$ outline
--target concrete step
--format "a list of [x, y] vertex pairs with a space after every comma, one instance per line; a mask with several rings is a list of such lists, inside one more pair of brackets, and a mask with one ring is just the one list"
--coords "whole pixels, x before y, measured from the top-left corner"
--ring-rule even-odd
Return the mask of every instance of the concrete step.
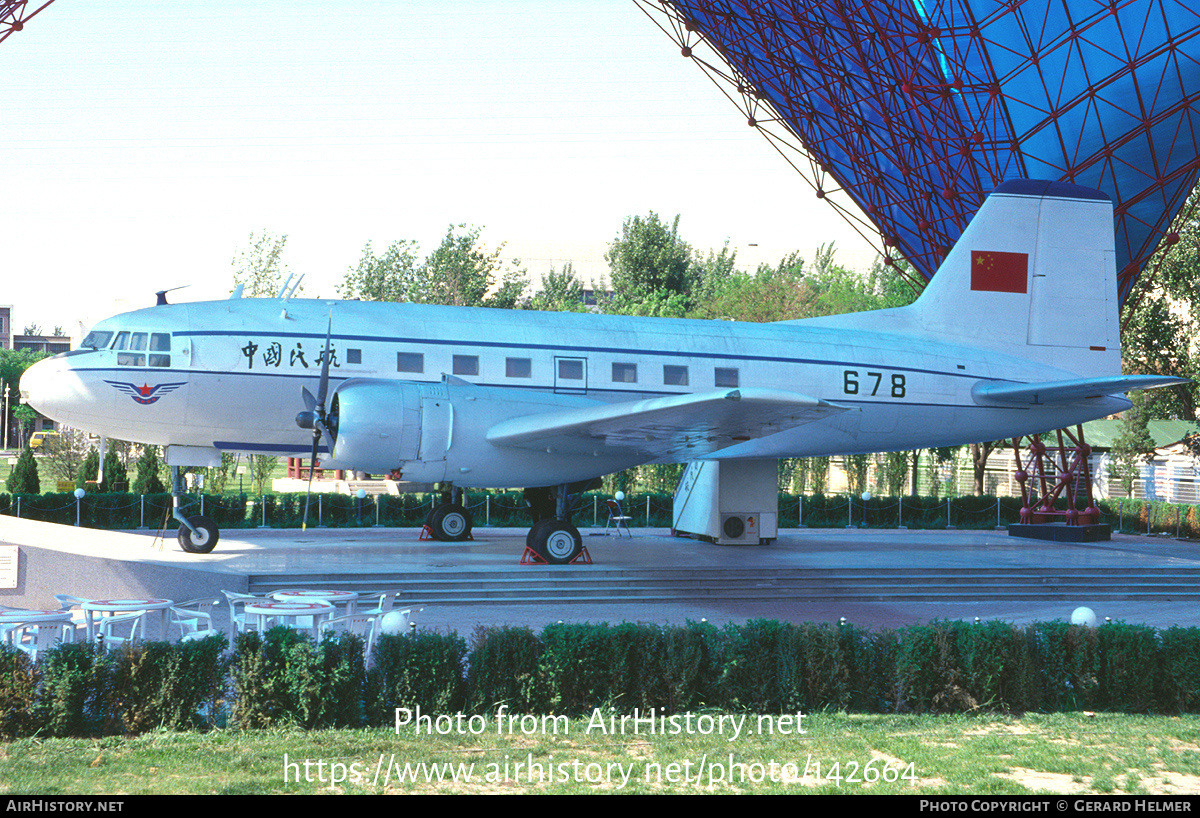
[[532, 567], [510, 571], [437, 574], [393, 572], [369, 574], [323, 573], [301, 574], [262, 574], [249, 577], [251, 593], [260, 593], [282, 587], [304, 586], [353, 590], [397, 589], [406, 601], [453, 604], [554, 601], [622, 601], [758, 599], [942, 601], [963, 600], [1038, 600], [1068, 595], [1098, 600], [1146, 599], [1200, 601], [1200, 569], [1078, 569], [949, 569], [927, 570], [883, 569], [818, 569], [705, 571], [692, 569], [637, 571], [578, 566], [548, 569]]

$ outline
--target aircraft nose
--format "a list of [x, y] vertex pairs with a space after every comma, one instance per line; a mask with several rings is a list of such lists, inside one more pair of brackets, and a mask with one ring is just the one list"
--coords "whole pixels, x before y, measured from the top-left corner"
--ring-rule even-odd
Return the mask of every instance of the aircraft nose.
[[33, 408], [45, 416], [52, 418], [60, 417], [64, 409], [70, 408], [68, 404], [70, 393], [69, 380], [64, 379], [66, 372], [61, 359], [49, 358], [35, 363], [22, 374], [19, 386], [22, 399]]

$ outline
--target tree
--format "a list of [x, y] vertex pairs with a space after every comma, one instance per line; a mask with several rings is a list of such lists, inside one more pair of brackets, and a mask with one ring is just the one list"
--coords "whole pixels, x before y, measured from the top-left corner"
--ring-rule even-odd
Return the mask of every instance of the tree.
[[337, 289], [342, 298], [392, 302], [421, 302], [426, 300], [427, 290], [425, 278], [417, 257], [418, 243], [408, 240], [393, 241], [381, 255], [375, 256], [371, 242], [367, 241], [357, 266], [350, 269]]
[[[38, 415], [30, 408], [18, 403], [19, 396], [18, 389], [21, 376], [34, 363], [46, 357], [47, 353], [22, 350], [0, 349], [0, 414], [6, 409], [3, 390], [8, 387], [9, 395], [7, 406], [9, 417], [0, 416], [0, 446], [4, 439], [3, 429], [8, 428], [11, 435], [14, 431], [12, 419], [17, 418], [24, 424], [26, 420], [34, 419]], [[17, 442], [10, 438], [10, 445]]]
[[140, 494], [164, 493], [167, 489], [161, 479], [162, 465], [157, 446], [147, 445], [142, 447], [142, 453], [136, 464], [137, 475], [132, 486], [132, 492]]
[[[609, 264], [613, 292], [612, 311], [625, 314], [661, 314], [663, 303], [669, 303], [672, 296], [683, 298], [676, 302], [687, 306], [687, 299], [696, 282], [691, 247], [678, 236], [679, 216], [668, 226], [652, 211], [646, 218], [636, 216], [625, 219], [620, 233], [612, 242], [605, 257]], [[646, 311], [646, 304], [658, 305], [658, 313]]]
[[541, 279], [541, 288], [531, 299], [529, 305], [531, 309], [547, 311], [585, 311], [586, 307], [583, 302], [583, 285], [576, 275], [572, 264], [568, 261], [557, 273], [553, 267]]
[[279, 462], [279, 457], [271, 455], [250, 455], [250, 475], [256, 493], [260, 495], [265, 494], [270, 487], [275, 470]]
[[287, 240], [287, 235], [277, 236], [266, 230], [259, 234], [251, 233], [249, 240], [249, 247], [239, 252], [232, 261], [234, 285], [244, 285], [243, 294], [249, 297], [274, 297], [279, 293], [288, 273], [287, 267], [281, 259]]
[[59, 481], [77, 484], [82, 475], [82, 468], [90, 447], [87, 434], [79, 430], [64, 427], [59, 430], [59, 434], [48, 440], [44, 446], [43, 462]]
[[101, 492], [118, 491], [126, 491], [129, 486], [128, 474], [124, 463], [117, 451], [110, 446], [106, 451], [104, 462], [104, 479], [101, 485]]
[[78, 481], [84, 484], [97, 481], [100, 468], [100, 460], [98, 452], [95, 447], [91, 447], [86, 456], [80, 469]]
[[983, 443], [976, 443], [969, 445], [973, 464], [974, 492], [975, 496], [982, 496], [985, 491], [984, 480], [987, 461], [992, 452], [1005, 445], [1005, 441], [995, 441]]
[[478, 243], [482, 228], [450, 225], [440, 245], [426, 259], [422, 267], [425, 291], [421, 300], [428, 303], [462, 306], [481, 306], [513, 308], [520, 299], [527, 285], [518, 261], [508, 265], [500, 259], [504, 245], [491, 252]]
[[758, 322], [767, 322], [793, 319], [805, 316], [805, 297], [809, 292], [803, 280], [803, 259], [792, 255], [775, 268], [762, 264], [754, 274], [733, 272], [721, 280], [706, 279], [703, 286], [704, 297], [699, 299], [693, 312], [693, 317]]
[[1141, 467], [1151, 456], [1155, 447], [1155, 443], [1148, 430], [1149, 415], [1147, 411], [1145, 392], [1135, 391], [1128, 395], [1133, 405], [1122, 414], [1118, 434], [1111, 449], [1108, 475], [1127, 497], [1132, 497], [1135, 480], [1139, 477]]
[[880, 482], [885, 493], [894, 496], [898, 496], [905, 493], [911, 458], [909, 452], [903, 451], [885, 452], [880, 474]]
[[[1200, 366], [1200, 354], [1194, 340], [1200, 332], [1200, 218], [1200, 187], [1194, 189], [1168, 234], [1168, 238], [1148, 264], [1139, 283], [1140, 290], [1127, 300], [1123, 316], [1122, 349], [1123, 366], [1126, 372], [1169, 375], [1191, 378]], [[1195, 419], [1200, 398], [1200, 383], [1190, 382], [1154, 390], [1145, 397], [1149, 417]]]
[[40, 494], [40, 483], [37, 464], [32, 451], [27, 447], [22, 451], [6, 481], [6, 489], [11, 494]]

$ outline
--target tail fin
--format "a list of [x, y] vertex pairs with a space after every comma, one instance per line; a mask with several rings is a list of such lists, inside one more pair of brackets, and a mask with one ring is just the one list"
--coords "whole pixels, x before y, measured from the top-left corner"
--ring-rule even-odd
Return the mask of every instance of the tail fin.
[[954, 338], [1060, 368], [1085, 376], [1118, 375], [1121, 369], [1112, 200], [1097, 190], [1059, 182], [1016, 180], [1003, 183], [988, 197], [918, 300], [910, 307], [917, 326], [933, 335]]

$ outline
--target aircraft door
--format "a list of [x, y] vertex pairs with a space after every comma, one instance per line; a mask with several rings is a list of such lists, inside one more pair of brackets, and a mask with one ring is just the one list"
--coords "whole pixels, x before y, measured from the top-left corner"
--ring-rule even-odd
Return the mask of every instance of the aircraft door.
[[554, 366], [554, 393], [559, 394], [587, 394], [587, 359], [582, 357], [564, 357], [556, 356]]

